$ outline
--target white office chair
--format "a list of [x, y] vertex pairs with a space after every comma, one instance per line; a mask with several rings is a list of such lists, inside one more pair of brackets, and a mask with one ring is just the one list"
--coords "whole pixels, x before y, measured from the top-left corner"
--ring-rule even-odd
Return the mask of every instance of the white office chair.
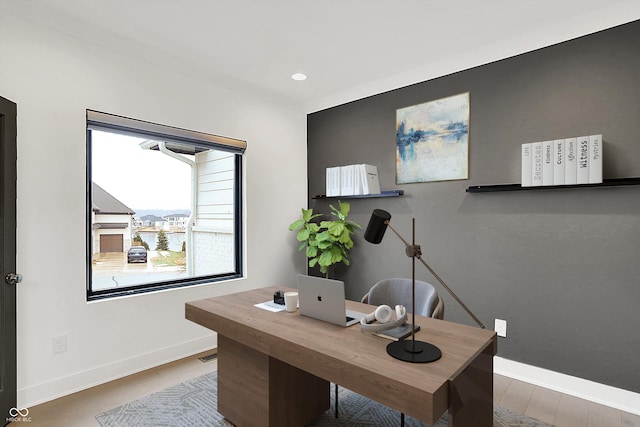
[[[398, 304], [406, 307], [410, 313], [412, 305], [412, 280], [405, 278], [390, 278], [381, 280], [372, 287], [367, 294], [363, 296], [361, 301], [373, 305], [380, 305], [385, 304], [393, 307]], [[428, 317], [442, 319], [444, 315], [444, 304], [433, 285], [423, 281], [416, 280], [415, 284], [416, 286], [415, 314]]]
[[[412, 279], [402, 278], [388, 278], [378, 282], [362, 297], [361, 302], [373, 305], [381, 305], [385, 304], [393, 307], [396, 305], [404, 305], [410, 312], [412, 305]], [[444, 305], [442, 300], [432, 285], [426, 282], [415, 280], [415, 314], [428, 317], [443, 319], [444, 313]], [[405, 420], [404, 413], [401, 413], [401, 426], [405, 425]]]
[[[412, 305], [412, 279], [400, 278], [388, 278], [378, 282], [362, 297], [361, 302], [373, 305], [381, 305], [385, 304], [395, 308], [395, 305], [404, 305], [410, 312]], [[426, 282], [415, 280], [415, 314], [428, 317], [443, 319], [444, 313], [444, 305], [442, 300], [436, 291], [433, 285]], [[335, 383], [335, 418], [338, 418], [338, 385]], [[401, 413], [401, 426], [404, 426], [404, 413]]]

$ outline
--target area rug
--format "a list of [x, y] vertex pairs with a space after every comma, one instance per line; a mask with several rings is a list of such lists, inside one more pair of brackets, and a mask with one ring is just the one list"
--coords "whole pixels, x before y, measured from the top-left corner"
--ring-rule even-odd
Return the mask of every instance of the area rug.
[[[217, 403], [217, 372], [212, 372], [147, 396], [97, 415], [96, 418], [102, 427], [234, 427], [227, 421], [216, 411]], [[312, 424], [313, 427], [335, 426], [354, 427], [380, 427], [400, 425], [400, 414], [396, 411], [342, 387], [339, 387], [339, 418], [335, 419], [333, 406], [334, 398], [332, 385], [331, 408]], [[493, 427], [553, 427], [548, 424], [510, 411], [500, 407], [494, 407]], [[427, 426], [429, 425], [407, 416], [404, 423], [408, 427]], [[435, 427], [447, 427], [446, 413], [435, 425]]]

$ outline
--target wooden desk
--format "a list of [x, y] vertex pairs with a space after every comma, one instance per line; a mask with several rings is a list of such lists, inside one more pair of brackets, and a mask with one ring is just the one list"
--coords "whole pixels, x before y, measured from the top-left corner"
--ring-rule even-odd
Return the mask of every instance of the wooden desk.
[[[237, 426], [301, 426], [313, 420], [329, 408], [329, 380], [392, 408], [433, 425], [445, 411], [449, 410], [449, 426], [493, 426], [493, 358], [497, 350], [497, 340], [495, 332], [440, 320], [416, 316], [416, 322], [422, 328], [415, 338], [439, 346], [443, 357], [435, 362], [424, 364], [407, 363], [388, 356], [385, 348], [390, 341], [361, 333], [359, 325], [345, 328], [302, 316], [298, 313], [272, 312], [254, 307], [254, 304], [271, 300], [275, 286], [186, 303], [186, 318], [218, 333], [218, 411]], [[347, 300], [347, 308], [364, 312], [372, 311], [371, 306]]]

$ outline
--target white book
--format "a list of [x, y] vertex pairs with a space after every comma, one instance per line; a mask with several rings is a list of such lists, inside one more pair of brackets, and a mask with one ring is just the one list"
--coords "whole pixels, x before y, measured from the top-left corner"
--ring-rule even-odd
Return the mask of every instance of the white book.
[[554, 185], [565, 185], [565, 165], [564, 161], [565, 139], [553, 140], [553, 156], [554, 168], [553, 177]]
[[357, 164], [354, 167], [354, 195], [361, 195], [365, 194], [364, 191], [364, 182], [363, 165]]
[[577, 184], [577, 138], [569, 138], [565, 140], [565, 154], [564, 158], [565, 168], [565, 185], [572, 185]]
[[533, 155], [532, 164], [532, 186], [542, 186], [543, 178], [543, 151], [542, 142], [536, 142], [532, 144], [532, 151]]
[[355, 165], [347, 165], [341, 167], [340, 171], [341, 181], [341, 187], [340, 194], [341, 196], [354, 195], [355, 191]]
[[577, 184], [585, 184], [589, 183], [589, 136], [583, 136], [577, 138], [577, 146], [578, 150], [577, 155]]
[[522, 145], [521, 152], [521, 157], [522, 161], [521, 166], [521, 187], [528, 187], [532, 186], [532, 163], [533, 159], [532, 148], [532, 143], [527, 143]]
[[357, 172], [360, 176], [360, 178], [362, 182], [362, 194], [364, 195], [369, 194], [368, 185], [366, 178], [366, 169], [364, 164], [359, 164], [361, 165], [357, 165], [358, 169]]
[[542, 141], [543, 151], [543, 167], [542, 186], [549, 186], [554, 184], [554, 176], [553, 145], [553, 141]]
[[341, 167], [334, 167], [333, 174], [333, 176], [334, 196], [340, 196], [341, 194], [342, 179], [341, 174]]
[[602, 135], [591, 135], [589, 138], [589, 183], [603, 183], [603, 146]]
[[363, 164], [362, 166], [364, 181], [365, 179], [365, 192], [362, 194], [380, 194], [381, 192], [377, 167], [373, 165]]
[[342, 167], [334, 167], [334, 175], [333, 179], [334, 191], [334, 196], [341, 196], [342, 178], [341, 171]]
[[340, 196], [340, 189], [341, 185], [340, 174], [340, 167], [330, 167], [326, 169], [326, 196], [331, 197]]

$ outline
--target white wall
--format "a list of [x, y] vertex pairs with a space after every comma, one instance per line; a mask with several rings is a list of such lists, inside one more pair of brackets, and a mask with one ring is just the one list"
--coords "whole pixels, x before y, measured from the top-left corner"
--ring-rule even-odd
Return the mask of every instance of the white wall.
[[[306, 115], [261, 99], [253, 99], [113, 52], [4, 13], [0, 17], [0, 95], [18, 104], [18, 194], [17, 265], [24, 278], [18, 290], [18, 407], [27, 407], [74, 391], [212, 347], [216, 337], [206, 329], [184, 320], [184, 302], [236, 291], [275, 284], [293, 285], [295, 273], [304, 270], [304, 260], [293, 255], [294, 238], [287, 228], [306, 204]], [[85, 251], [85, 112], [87, 108], [144, 120], [247, 140], [245, 195], [245, 279], [229, 282], [93, 303], [85, 301], [86, 256]], [[68, 352], [52, 354], [52, 336], [68, 335]]]

